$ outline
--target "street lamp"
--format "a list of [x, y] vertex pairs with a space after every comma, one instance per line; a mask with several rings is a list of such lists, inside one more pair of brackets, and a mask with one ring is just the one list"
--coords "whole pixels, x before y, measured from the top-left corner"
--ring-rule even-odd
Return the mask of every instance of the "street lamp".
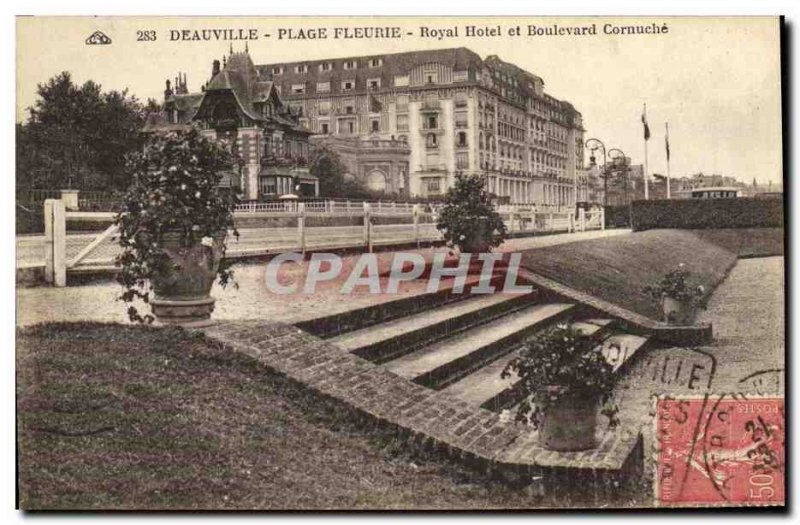
[[604, 180], [604, 206], [607, 205], [607, 176], [606, 172], [607, 152], [604, 143], [598, 139], [594, 138], [591, 138], [584, 142], [584, 147], [590, 150], [591, 154], [590, 159], [590, 166], [597, 166], [595, 153], [597, 149], [602, 149], [603, 153], [603, 165], [601, 173]]
[[[621, 158], [622, 162], [622, 173], [624, 188], [625, 200], [629, 210], [629, 224], [632, 224], [632, 203], [629, 197], [628, 188], [629, 171], [628, 158], [624, 152], [618, 148], [613, 148], [608, 151], [608, 154], [616, 164], [616, 158]], [[618, 155], [611, 155], [616, 152]]]

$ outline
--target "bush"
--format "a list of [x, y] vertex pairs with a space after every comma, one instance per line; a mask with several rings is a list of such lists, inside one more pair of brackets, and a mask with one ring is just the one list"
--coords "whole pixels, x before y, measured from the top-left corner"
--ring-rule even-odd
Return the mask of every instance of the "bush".
[[605, 205], [605, 228], [630, 228], [630, 206], [626, 205]]
[[437, 224], [437, 229], [442, 231], [444, 239], [448, 246], [455, 246], [463, 253], [473, 253], [490, 251], [492, 247], [498, 247], [506, 238], [506, 229], [505, 224], [500, 216], [493, 207], [489, 194], [485, 191], [483, 178], [475, 176], [469, 176], [458, 173], [453, 187], [448, 190], [444, 206], [440, 209]]
[[653, 229], [685, 229], [783, 227], [783, 200], [778, 198], [731, 198], [727, 199], [685, 199], [633, 201], [633, 230], [638, 231]]

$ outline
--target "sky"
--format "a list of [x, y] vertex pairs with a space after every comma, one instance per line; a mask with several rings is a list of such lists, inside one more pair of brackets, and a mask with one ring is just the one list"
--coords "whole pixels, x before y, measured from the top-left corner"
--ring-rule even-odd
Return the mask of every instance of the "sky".
[[[210, 75], [212, 60], [228, 53], [229, 41], [171, 41], [170, 30], [195, 29], [256, 29], [259, 39], [249, 42], [250, 55], [257, 64], [466, 46], [484, 57], [494, 54], [543, 78], [547, 94], [571, 102], [583, 115], [586, 138], [599, 138], [610, 148], [620, 148], [636, 163], [644, 163], [645, 151], [641, 119], [644, 103], [651, 132], [647, 156], [649, 173], [666, 173], [664, 127], [669, 122], [671, 155], [670, 172], [673, 177], [701, 172], [731, 175], [744, 182], [779, 183], [782, 179], [782, 157], [779, 22], [777, 18], [674, 18], [670, 17], [518, 18], [483, 17], [423, 18], [302, 18], [74, 17], [68, 18], [26, 17], [17, 19], [17, 121], [24, 120], [36, 97], [36, 85], [66, 69], [78, 83], [92, 78], [106, 89], [127, 89], [140, 99], [163, 98], [164, 80], [186, 72], [190, 91], [197, 91]], [[401, 39], [333, 39], [333, 28], [383, 27], [400, 27]], [[528, 36], [528, 26], [568, 29], [595, 25], [596, 35]], [[328, 39], [277, 39], [279, 29], [298, 31], [327, 28]], [[646, 26], [664, 28], [660, 34], [603, 34], [606, 27]], [[500, 36], [467, 37], [466, 26], [499, 28]], [[433, 38], [421, 36], [423, 29], [459, 29], [458, 37]], [[113, 41], [110, 45], [85, 45], [85, 39], [99, 29]], [[137, 41], [137, 31], [155, 31], [156, 41], [148, 40], [145, 32]], [[234, 42], [234, 50], [243, 50], [243, 42]]]

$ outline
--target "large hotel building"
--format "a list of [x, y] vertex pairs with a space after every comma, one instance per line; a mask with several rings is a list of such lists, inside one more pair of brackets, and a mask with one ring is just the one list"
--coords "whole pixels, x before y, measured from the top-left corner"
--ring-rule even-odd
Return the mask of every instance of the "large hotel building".
[[[205, 98], [218, 89], [235, 87], [237, 103], [268, 101], [274, 88], [276, 109], [279, 105], [297, 126], [286, 128], [289, 135], [302, 129], [312, 133], [311, 143], [325, 144], [339, 152], [350, 174], [373, 191], [412, 197], [432, 197], [445, 194], [458, 172], [486, 177], [488, 190], [502, 202], [568, 206], [589, 196], [584, 161], [582, 115], [569, 103], [545, 94], [543, 79], [495, 56], [483, 58], [466, 48], [450, 49], [254, 65], [248, 53], [234, 53], [204, 88]], [[257, 162], [253, 172], [244, 177], [248, 198], [264, 198], [274, 191], [279, 192], [272, 178], [267, 182], [256, 179], [270, 176], [263, 170], [263, 162]], [[239, 135], [247, 135], [249, 143], [260, 143], [245, 121]], [[251, 107], [242, 113], [270, 110], [263, 104], [264, 108]], [[245, 98], [242, 93], [254, 91]]]

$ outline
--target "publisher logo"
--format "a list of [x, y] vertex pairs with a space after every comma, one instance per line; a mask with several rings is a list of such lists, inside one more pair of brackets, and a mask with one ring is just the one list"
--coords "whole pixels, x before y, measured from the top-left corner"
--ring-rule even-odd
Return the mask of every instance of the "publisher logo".
[[112, 43], [111, 39], [101, 31], [96, 31], [86, 39], [85, 42], [86, 45], [108, 45]]

